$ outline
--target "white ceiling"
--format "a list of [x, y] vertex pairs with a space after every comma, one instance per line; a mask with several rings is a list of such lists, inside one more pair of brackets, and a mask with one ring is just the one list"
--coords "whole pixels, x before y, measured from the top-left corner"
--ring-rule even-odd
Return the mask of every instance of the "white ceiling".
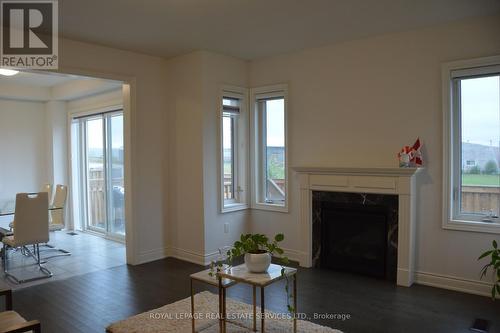
[[91, 96], [121, 89], [122, 82], [81, 76], [51, 73], [31, 72], [20, 72], [13, 76], [6, 76], [0, 75], [0, 99], [7, 99], [31, 101], [38, 101], [61, 100], [68, 101]]
[[0, 75], [0, 83], [11, 84], [16, 84], [32, 86], [41, 87], [52, 87], [56, 85], [62, 84], [70, 81], [82, 79], [81, 77], [70, 75], [49, 74], [45, 73], [24, 72], [20, 72], [13, 76], [6, 76]]
[[64, 0], [59, 2], [61, 9], [62, 33], [65, 37], [159, 56], [169, 57], [195, 50], [208, 50], [247, 59], [253, 59], [296, 50], [387, 33], [407, 30], [441, 24], [460, 19], [500, 13], [500, 0], [141, 0]]

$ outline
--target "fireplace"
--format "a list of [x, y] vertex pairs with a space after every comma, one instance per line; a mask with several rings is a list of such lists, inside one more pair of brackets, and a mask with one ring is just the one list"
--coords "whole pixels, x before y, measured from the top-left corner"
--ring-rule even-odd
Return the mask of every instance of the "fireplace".
[[361, 274], [395, 281], [397, 272], [397, 237], [398, 197], [394, 195], [313, 191], [313, 266]]
[[[301, 250], [297, 252], [300, 264], [305, 267], [313, 267], [321, 263], [319, 248], [321, 250], [321, 233], [317, 230], [319, 212], [317, 203], [313, 206], [313, 196], [320, 194], [324, 196], [333, 195], [328, 193], [343, 193], [344, 198], [353, 195], [356, 199], [354, 203], [335, 199], [335, 203], [345, 203], [366, 205], [373, 201], [380, 203], [389, 211], [386, 228], [387, 236], [387, 243], [385, 263], [385, 278], [394, 280], [394, 267], [396, 267], [396, 284], [402, 286], [411, 286], [415, 279], [415, 256], [416, 214], [418, 202], [418, 174], [421, 168], [394, 168], [390, 167], [382, 168], [360, 167], [306, 167], [292, 167], [297, 174], [300, 193], [299, 225], [302, 243]], [[388, 209], [386, 200], [392, 201]], [[382, 223], [375, 220], [375, 224]], [[364, 256], [369, 257], [365, 252]]]

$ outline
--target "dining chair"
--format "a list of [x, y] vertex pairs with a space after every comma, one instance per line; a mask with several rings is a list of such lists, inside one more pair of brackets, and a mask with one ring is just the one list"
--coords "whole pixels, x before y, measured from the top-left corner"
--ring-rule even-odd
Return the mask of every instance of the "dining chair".
[[5, 333], [15, 333], [24, 332], [41, 333], [41, 326], [40, 321], [36, 320], [28, 321], [25, 319], [15, 311], [13, 311], [13, 304], [12, 289], [0, 289], [0, 296], [5, 297], [5, 311], [0, 312], [0, 332]]
[[[53, 202], [49, 211], [49, 231], [59, 231], [65, 228], [65, 209], [67, 198], [67, 186], [58, 184], [56, 185], [54, 197]], [[43, 251], [55, 251], [60, 252], [54, 255], [48, 256], [44, 255], [43, 259], [45, 260], [50, 258], [62, 256], [68, 256], [72, 254], [69, 251], [59, 248], [47, 243], [42, 246], [49, 248]]]
[[55, 193], [53, 201], [51, 206], [55, 208], [61, 208], [54, 210], [50, 210], [50, 220], [49, 229], [50, 231], [61, 230], [65, 228], [65, 208], [67, 197], [67, 186], [58, 184], [55, 189]]
[[53, 204], [54, 197], [53, 190], [53, 185], [48, 183], [42, 185], [40, 192], [47, 192], [48, 194], [49, 206], [52, 206]]
[[[32, 281], [51, 277], [52, 273], [47, 268], [43, 266], [40, 257], [39, 243], [48, 243], [49, 238], [48, 217], [48, 193], [44, 192], [38, 193], [18, 193], [16, 196], [16, 205], [15, 209], [13, 235], [2, 238], [3, 246], [2, 260], [5, 276], [9, 279], [18, 284]], [[24, 279], [20, 279], [9, 272], [9, 250], [20, 248], [28, 255], [34, 259], [42, 275], [36, 277]], [[29, 248], [33, 245], [33, 251]]]
[[[49, 206], [53, 205], [52, 204], [53, 196], [53, 188], [52, 184], [50, 184], [46, 183], [48, 184], [43, 184], [40, 190], [40, 192], [44, 192], [48, 193]], [[9, 223], [10, 230], [12, 231], [13, 227], [13, 221]], [[49, 217], [49, 224], [50, 222], [50, 215]]]

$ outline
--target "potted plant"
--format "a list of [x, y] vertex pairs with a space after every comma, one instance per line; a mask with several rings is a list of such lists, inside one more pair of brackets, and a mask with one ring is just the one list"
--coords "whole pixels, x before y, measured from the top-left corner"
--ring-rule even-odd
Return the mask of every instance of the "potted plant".
[[[271, 242], [266, 235], [260, 234], [242, 234], [239, 240], [234, 243], [232, 248], [226, 251], [227, 259], [223, 260], [212, 261], [210, 265], [210, 270], [208, 274], [213, 277], [222, 270], [230, 267], [234, 259], [244, 255], [245, 264], [250, 272], [257, 273], [263, 273], [267, 271], [271, 263], [272, 256], [278, 256], [283, 266], [289, 263], [288, 257], [283, 256], [284, 250], [277, 245], [284, 240], [284, 234], [276, 234]], [[287, 295], [287, 307], [289, 312], [294, 313], [296, 309], [291, 305], [290, 282], [284, 267], [282, 266], [281, 273], [285, 280], [285, 291]], [[229, 265], [224, 268], [226, 260]]]
[[[278, 243], [284, 240], [284, 234], [277, 234], [271, 242], [266, 235], [260, 234], [242, 234], [239, 240], [235, 242], [232, 249], [227, 252], [229, 262], [238, 257], [243, 256], [245, 264], [249, 271], [255, 273], [262, 273], [267, 271], [271, 263], [272, 256], [277, 255], [282, 256], [284, 252], [279, 246]], [[287, 257], [280, 258], [284, 263], [288, 262]]]
[[486, 275], [489, 268], [492, 267], [493, 279], [493, 284], [491, 292], [493, 300], [495, 300], [496, 294], [500, 295], [500, 250], [496, 241], [493, 239], [492, 245], [492, 249], [485, 252], [477, 259], [480, 260], [490, 256], [490, 262], [485, 265], [481, 270], [481, 279]]

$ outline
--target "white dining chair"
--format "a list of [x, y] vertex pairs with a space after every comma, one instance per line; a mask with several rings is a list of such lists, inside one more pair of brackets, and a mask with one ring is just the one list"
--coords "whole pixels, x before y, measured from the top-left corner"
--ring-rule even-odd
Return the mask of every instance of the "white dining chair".
[[65, 208], [67, 197], [67, 186], [58, 184], [55, 189], [55, 193], [53, 201], [51, 207], [55, 208], [54, 210], [50, 210], [50, 221], [49, 230], [52, 231], [61, 230], [65, 228]]
[[[48, 184], [43, 184], [40, 190], [40, 192], [46, 192], [48, 195], [49, 206], [53, 205], [52, 204], [53, 198], [53, 186], [54, 185], [46, 183]], [[13, 224], [13, 221], [9, 223], [10, 230], [12, 231], [14, 223]], [[49, 222], [50, 224], [51, 217], [50, 215], [49, 218]]]
[[[55, 189], [55, 192], [53, 202], [49, 211], [49, 231], [59, 231], [65, 228], [65, 209], [67, 198], [67, 186], [58, 184]], [[60, 248], [58, 248], [50, 244], [46, 243], [42, 245], [45, 247], [43, 259], [45, 260], [56, 257], [63, 256], [67, 256], [71, 255], [71, 252]], [[44, 255], [46, 251], [56, 251], [59, 253], [48, 256]]]
[[[16, 207], [15, 207], [13, 235], [2, 238], [3, 246], [3, 250], [2, 257], [4, 272], [7, 278], [18, 284], [51, 277], [52, 273], [47, 268], [43, 266], [40, 257], [39, 243], [48, 243], [49, 238], [48, 217], [47, 211], [49, 206], [48, 201], [48, 193], [44, 192], [38, 193], [18, 193], [16, 196]], [[34, 258], [43, 276], [24, 279], [19, 279], [8, 271], [9, 257], [9, 250], [22, 248], [23, 252]], [[33, 251], [30, 250], [30, 245], [33, 245]]]
[[49, 206], [52, 206], [53, 204], [54, 197], [53, 192], [53, 185], [48, 183], [47, 184], [43, 184], [41, 188], [40, 192], [47, 192], [48, 194]]

